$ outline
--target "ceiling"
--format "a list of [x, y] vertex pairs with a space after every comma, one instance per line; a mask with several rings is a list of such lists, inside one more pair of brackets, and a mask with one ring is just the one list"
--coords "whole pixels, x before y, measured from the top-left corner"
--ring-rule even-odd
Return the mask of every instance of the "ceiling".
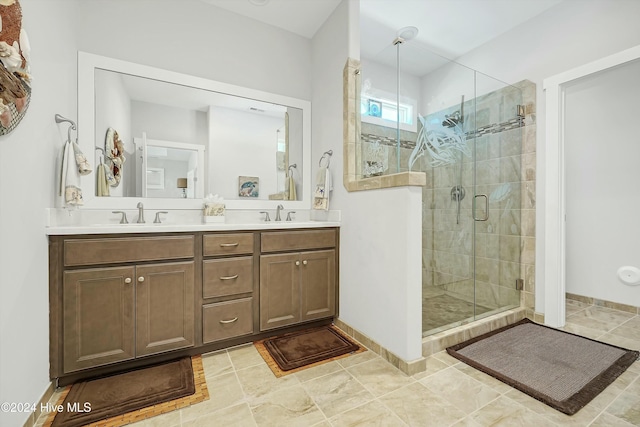
[[[419, 30], [417, 40], [435, 52], [448, 58], [455, 59], [507, 31], [517, 26], [563, 1], [561, 0], [360, 0], [361, 30], [361, 47], [363, 56], [374, 56], [392, 43], [398, 29], [408, 26], [416, 26]], [[204, 2], [292, 32], [308, 38], [312, 38], [342, 0], [200, 0]]]

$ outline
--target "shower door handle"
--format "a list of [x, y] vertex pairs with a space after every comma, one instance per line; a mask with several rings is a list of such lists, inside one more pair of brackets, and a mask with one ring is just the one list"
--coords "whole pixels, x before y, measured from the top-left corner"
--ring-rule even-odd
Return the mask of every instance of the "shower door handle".
[[[485, 194], [476, 194], [474, 197], [473, 215], [473, 219], [476, 221], [487, 221], [489, 217], [489, 205], [488, 196]], [[484, 218], [479, 218], [476, 216], [477, 200], [479, 197], [483, 197], [485, 200], [485, 214]]]

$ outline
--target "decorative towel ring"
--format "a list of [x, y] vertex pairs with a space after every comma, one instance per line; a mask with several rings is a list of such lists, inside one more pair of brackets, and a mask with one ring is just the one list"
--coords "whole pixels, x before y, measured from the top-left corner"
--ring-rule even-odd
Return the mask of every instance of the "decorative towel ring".
[[73, 130], [77, 130], [77, 126], [76, 126], [75, 122], [60, 115], [61, 114], [57, 114], [56, 113], [55, 118], [56, 123], [61, 123], [65, 122], [70, 123], [70, 125], [68, 129], [68, 141], [71, 141], [71, 131]]
[[328, 168], [330, 164], [331, 157], [333, 153], [333, 151], [331, 150], [327, 150], [329, 151], [324, 152], [319, 161], [319, 167], [322, 167], [322, 160], [326, 158], [327, 162], [326, 168]]

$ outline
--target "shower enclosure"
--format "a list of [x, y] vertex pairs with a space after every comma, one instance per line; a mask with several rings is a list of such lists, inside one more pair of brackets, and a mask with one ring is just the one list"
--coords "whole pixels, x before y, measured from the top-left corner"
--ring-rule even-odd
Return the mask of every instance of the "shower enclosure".
[[522, 132], [524, 113], [521, 90], [437, 55], [414, 40], [390, 45], [374, 57], [362, 57], [359, 77], [360, 127], [360, 148], [357, 152], [359, 179], [408, 171], [425, 172], [427, 185], [423, 188], [422, 221], [422, 329], [424, 337], [520, 305], [521, 262]]

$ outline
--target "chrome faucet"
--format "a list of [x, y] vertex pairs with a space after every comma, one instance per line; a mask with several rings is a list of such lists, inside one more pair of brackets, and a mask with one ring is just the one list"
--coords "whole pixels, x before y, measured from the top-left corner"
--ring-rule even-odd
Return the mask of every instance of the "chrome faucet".
[[277, 207], [276, 218], [275, 216], [275, 221], [281, 221], [281, 218], [280, 213], [284, 208], [282, 204], [279, 204]]
[[144, 216], [144, 209], [142, 201], [137, 204], [137, 207], [139, 211], [139, 215], [137, 221], [137, 223], [145, 223]]

